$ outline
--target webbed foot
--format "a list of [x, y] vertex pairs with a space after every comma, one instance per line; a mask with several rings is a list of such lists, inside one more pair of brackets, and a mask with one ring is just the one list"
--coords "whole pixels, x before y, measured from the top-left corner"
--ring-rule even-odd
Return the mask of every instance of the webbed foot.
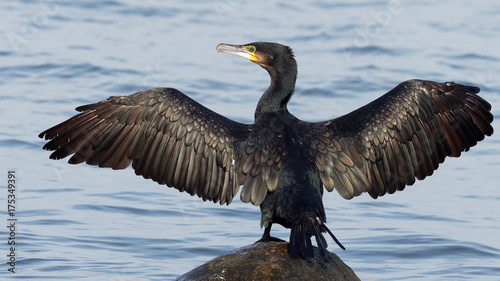
[[258, 240], [254, 243], [265, 242], [285, 242], [287, 241], [274, 237], [270, 236], [271, 224], [267, 227], [266, 227], [263, 235], [261, 239]]
[[269, 235], [270, 236], [264, 237], [264, 236], [260, 239], [255, 242], [255, 243], [264, 242], [285, 242], [287, 241], [274, 237], [273, 237]]

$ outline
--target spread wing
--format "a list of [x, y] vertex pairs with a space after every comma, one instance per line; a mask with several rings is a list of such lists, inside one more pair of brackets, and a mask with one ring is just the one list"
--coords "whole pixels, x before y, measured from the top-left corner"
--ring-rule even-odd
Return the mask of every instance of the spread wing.
[[304, 135], [310, 138], [310, 154], [320, 172], [321, 179], [328, 192], [335, 188], [346, 200], [367, 191], [373, 198], [404, 189], [406, 185], [412, 185], [416, 179], [422, 179], [432, 174], [444, 160], [446, 156], [459, 157], [462, 151], [466, 151], [494, 132], [490, 124], [493, 120], [490, 104], [477, 95], [479, 88], [452, 83], [438, 83], [429, 81], [411, 80], [402, 83], [383, 96], [361, 108], [343, 116], [329, 121], [316, 123], [302, 123], [301, 128]]
[[68, 161], [72, 164], [83, 163], [116, 169], [124, 169], [131, 164], [137, 174], [193, 195], [197, 195], [205, 200], [229, 204], [239, 189], [238, 173], [235, 168], [235, 160], [239, 143], [247, 138], [250, 126], [232, 121], [206, 108], [175, 89], [167, 88], [156, 88], [125, 96], [111, 97], [104, 101], [76, 108], [81, 113], [41, 133], [39, 137], [50, 140], [43, 148], [47, 150], [56, 150], [51, 154], [50, 159], [59, 159], [74, 154]]

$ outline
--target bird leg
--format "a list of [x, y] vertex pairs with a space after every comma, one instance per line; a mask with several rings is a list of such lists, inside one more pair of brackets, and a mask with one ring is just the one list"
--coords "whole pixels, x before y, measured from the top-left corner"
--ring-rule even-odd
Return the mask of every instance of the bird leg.
[[285, 242], [287, 241], [274, 237], [273, 238], [270, 234], [272, 224], [270, 223], [265, 229], [262, 238], [256, 241], [255, 243], [264, 242]]

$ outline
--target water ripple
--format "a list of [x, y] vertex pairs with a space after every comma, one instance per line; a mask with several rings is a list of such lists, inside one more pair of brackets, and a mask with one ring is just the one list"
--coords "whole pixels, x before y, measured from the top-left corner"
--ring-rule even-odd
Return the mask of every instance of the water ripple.
[[88, 210], [100, 212], [118, 213], [125, 214], [130, 214], [144, 216], [170, 216], [181, 215], [181, 212], [169, 210], [153, 210], [138, 208], [118, 206], [104, 205], [77, 204], [79, 205], [73, 205], [73, 209], [78, 210]]

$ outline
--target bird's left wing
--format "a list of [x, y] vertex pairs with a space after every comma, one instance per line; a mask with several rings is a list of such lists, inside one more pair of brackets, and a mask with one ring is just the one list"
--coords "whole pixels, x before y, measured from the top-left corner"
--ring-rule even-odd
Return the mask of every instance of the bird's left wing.
[[124, 169], [131, 163], [137, 175], [152, 179], [157, 182], [200, 197], [205, 200], [229, 204], [239, 189], [238, 173], [235, 167], [235, 160], [239, 143], [247, 138], [249, 126], [233, 121], [210, 110], [175, 89], [167, 88], [155, 88], [130, 95], [111, 97], [104, 101], [76, 108], [81, 113], [41, 133], [39, 137], [50, 140], [43, 148], [47, 150], [56, 150], [51, 154], [50, 159], [60, 159], [73, 154], [68, 162], [72, 164], [85, 163], [115, 169]]
[[490, 124], [493, 120], [490, 104], [477, 95], [479, 88], [457, 84], [452, 82], [444, 83], [416, 80], [410, 80], [402, 83], [386, 94], [372, 102], [348, 114], [329, 121], [315, 123], [301, 122], [301, 130], [304, 137], [303, 142], [308, 145], [310, 155], [319, 170], [321, 179], [326, 189], [330, 192], [335, 188], [343, 198], [349, 199], [367, 191], [373, 198], [404, 189], [406, 185], [412, 185], [416, 179], [422, 179], [430, 175], [447, 156], [457, 157], [488, 135], [494, 132]]

